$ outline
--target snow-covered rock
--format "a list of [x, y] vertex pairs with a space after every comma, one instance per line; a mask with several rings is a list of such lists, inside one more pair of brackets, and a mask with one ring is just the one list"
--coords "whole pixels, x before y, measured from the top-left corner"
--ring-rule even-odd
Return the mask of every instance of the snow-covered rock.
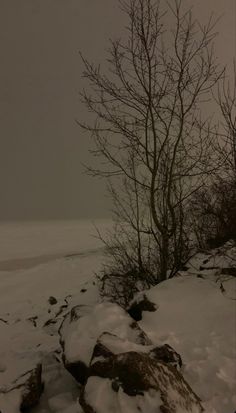
[[180, 369], [182, 365], [182, 360], [180, 355], [170, 346], [166, 344], [160, 346], [152, 345], [143, 345], [132, 342], [126, 339], [122, 339], [115, 335], [107, 332], [101, 335], [98, 339], [94, 349], [90, 365], [94, 363], [98, 360], [104, 359], [112, 355], [116, 355], [127, 352], [133, 351], [146, 354], [155, 360], [163, 362], [171, 365], [178, 369]]
[[98, 337], [104, 332], [108, 332], [117, 335], [122, 339], [126, 339], [131, 342], [143, 345], [151, 345], [152, 343], [148, 336], [144, 333], [136, 322], [130, 317], [126, 311], [116, 304], [107, 302], [103, 302], [93, 307], [87, 306], [75, 306], [66, 316], [59, 330], [60, 340], [63, 350], [63, 361], [66, 368], [75, 378], [80, 384], [85, 384], [87, 371]]
[[146, 311], [153, 312], [157, 310], [157, 305], [151, 302], [144, 293], [139, 293], [139, 294], [135, 296], [135, 297], [129, 305], [127, 311], [132, 318], [136, 321], [140, 321], [142, 319], [142, 315], [143, 311]]
[[20, 375], [8, 382], [7, 386], [0, 387], [0, 413], [11, 413], [26, 412], [30, 409], [38, 404], [41, 395], [43, 390], [43, 385], [41, 376], [42, 372], [42, 364], [38, 364], [29, 370], [23, 369]]
[[199, 276], [203, 278], [205, 277], [214, 276], [216, 280], [220, 275], [227, 275], [236, 276], [236, 247], [235, 242], [229, 241], [221, 247], [206, 251], [195, 254], [189, 261], [184, 269], [181, 273], [190, 274], [194, 274]]
[[135, 351], [131, 351], [120, 354], [108, 355], [92, 363], [89, 369], [88, 380], [81, 393], [80, 398], [80, 403], [83, 408], [85, 413], [109, 413], [113, 412], [126, 413], [199, 413], [203, 411], [200, 400], [191, 389], [178, 371], [173, 367], [161, 362], [156, 361], [147, 354], [141, 353]]

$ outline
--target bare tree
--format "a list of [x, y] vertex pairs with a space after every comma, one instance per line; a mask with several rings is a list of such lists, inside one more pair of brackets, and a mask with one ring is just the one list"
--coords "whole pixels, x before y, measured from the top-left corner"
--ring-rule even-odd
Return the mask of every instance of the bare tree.
[[195, 231], [199, 244], [202, 248], [207, 247], [215, 247], [221, 245], [230, 239], [236, 240], [236, 67], [234, 61], [233, 70], [233, 80], [226, 76], [226, 72], [219, 83], [217, 96], [215, 100], [220, 110], [220, 127], [218, 133], [219, 138], [215, 145], [216, 153], [219, 158], [219, 162], [220, 168], [216, 171], [207, 187], [202, 189], [193, 200], [195, 213], [194, 222]]
[[[205, 27], [193, 18], [192, 10], [185, 11], [180, 0], [176, 0], [168, 4], [163, 12], [159, 1], [147, 0], [120, 1], [122, 9], [128, 18], [127, 37], [125, 41], [117, 40], [111, 42], [107, 61], [109, 72], [102, 72], [101, 68], [82, 57], [85, 68], [83, 74], [92, 88], [82, 93], [83, 100], [89, 111], [95, 115], [95, 121], [91, 124], [79, 123], [83, 128], [91, 133], [94, 141], [95, 147], [92, 153], [102, 159], [101, 168], [89, 168], [89, 173], [109, 178], [111, 192], [119, 219], [119, 223], [124, 222], [133, 231], [132, 237], [128, 236], [126, 245], [130, 244], [127, 253], [133, 248], [138, 269], [151, 274], [154, 282], [161, 281], [174, 274], [186, 257], [188, 236], [186, 229], [187, 219], [185, 209], [189, 199], [203, 185], [203, 180], [215, 167], [214, 153], [212, 149], [213, 134], [210, 119], [202, 114], [201, 104], [209, 99], [211, 90], [218, 81], [222, 74], [214, 55], [215, 22], [211, 17]], [[121, 192], [117, 183], [121, 183]]]
[[219, 150], [220, 155], [224, 162], [224, 165], [230, 174], [232, 178], [236, 181], [236, 62], [234, 62], [233, 69], [233, 80], [232, 82], [225, 77], [221, 83], [218, 88], [218, 96], [216, 100], [220, 108], [221, 113], [223, 121], [222, 122], [223, 130], [221, 134], [221, 144]]

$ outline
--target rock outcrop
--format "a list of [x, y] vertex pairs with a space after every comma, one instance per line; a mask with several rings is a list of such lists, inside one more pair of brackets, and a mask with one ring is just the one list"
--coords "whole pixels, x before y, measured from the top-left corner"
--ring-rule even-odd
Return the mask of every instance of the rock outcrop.
[[66, 316], [63, 321], [59, 330], [60, 337], [60, 341], [63, 351], [62, 359], [66, 368], [80, 384], [85, 384], [89, 365], [98, 338], [104, 331], [118, 335], [121, 339], [125, 339], [134, 343], [142, 345], [152, 345], [151, 341], [134, 320], [128, 315], [126, 311], [116, 304], [105, 302], [94, 307], [84, 306], [78, 306], [73, 308]]
[[101, 411], [108, 413], [111, 411], [117, 411], [125, 413], [129, 405], [131, 413], [138, 413], [156, 412], [165, 413], [201, 413], [203, 410], [199, 399], [191, 389], [182, 376], [175, 368], [167, 364], [153, 359], [147, 354], [132, 351], [120, 354], [108, 355], [103, 359], [97, 360], [90, 365], [87, 382], [82, 391], [80, 397], [80, 403], [83, 408], [85, 413], [97, 413]]
[[184, 379], [180, 372], [182, 364], [181, 356], [171, 347], [167, 344], [156, 346], [152, 342], [125, 310], [116, 304], [105, 302], [92, 308], [88, 306], [76, 306], [66, 315], [60, 329], [60, 334], [63, 351], [63, 359], [65, 367], [82, 386], [79, 401], [85, 413], [109, 413], [118, 411], [124, 413], [128, 411], [132, 413], [199, 413], [203, 412], [200, 400]]

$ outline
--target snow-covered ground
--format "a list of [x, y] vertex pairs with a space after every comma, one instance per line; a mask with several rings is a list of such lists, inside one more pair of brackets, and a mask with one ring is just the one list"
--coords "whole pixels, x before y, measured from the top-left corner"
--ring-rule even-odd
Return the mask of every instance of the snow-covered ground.
[[148, 297], [160, 306], [156, 313], [144, 313], [143, 319], [139, 324], [154, 342], [167, 343], [173, 347], [183, 358], [183, 375], [194, 390], [200, 397], [207, 412], [228, 413], [234, 413], [236, 405], [236, 334], [235, 301], [230, 300], [222, 294], [218, 286], [211, 281], [191, 276], [187, 276], [169, 280], [154, 288], [149, 292]]
[[[36, 413], [76, 413], [81, 412], [77, 402], [78, 386], [72, 377], [66, 372], [59, 359], [60, 346], [57, 330], [63, 316], [74, 304], [96, 304], [99, 299], [94, 273], [99, 271], [103, 256], [102, 244], [95, 236], [93, 224], [87, 221], [71, 221], [69, 222], [17, 223], [0, 225], [0, 389], [7, 389], [21, 371], [37, 360], [43, 361], [43, 376], [45, 383], [45, 389], [39, 406], [32, 411]], [[223, 292], [213, 268], [216, 264], [209, 261], [208, 269], [201, 271], [202, 278], [196, 278], [205, 256], [194, 259], [192, 268], [179, 277], [165, 282], [149, 291], [147, 296], [159, 306], [155, 313], [145, 313], [140, 325], [143, 329], [156, 344], [168, 343], [182, 356], [184, 364], [183, 374], [193, 389], [203, 401], [207, 413], [233, 413], [236, 409], [236, 299], [235, 281], [226, 277], [223, 281]], [[0, 396], [0, 413], [16, 413], [17, 393], [10, 392]], [[110, 226], [110, 221], [100, 221], [95, 223], [103, 231]], [[58, 301], [53, 305], [48, 301], [51, 295]], [[217, 260], [224, 266], [224, 257]]]
[[[86, 221], [70, 221], [66, 222], [15, 223], [0, 225], [0, 388], [7, 388], [23, 367], [27, 370], [31, 361], [38, 359], [43, 360], [46, 376], [45, 394], [42, 398], [42, 404], [39, 408], [39, 413], [59, 411], [59, 407], [55, 410], [55, 404], [63, 407], [65, 402], [58, 398], [58, 394], [67, 393], [66, 389], [75, 386], [72, 378], [60, 366], [56, 359], [56, 352], [60, 347], [57, 334], [58, 325], [50, 324], [50, 320], [54, 318], [57, 313], [61, 311], [61, 307], [65, 305], [58, 317], [58, 324], [67, 309], [66, 302], [69, 308], [78, 303], [92, 304], [98, 302], [98, 293], [97, 288], [94, 284], [94, 273], [99, 270], [104, 245], [97, 239], [93, 223]], [[0, 412], [5, 413], [16, 413], [14, 403], [18, 403], [13, 393], [9, 393], [7, 399], [0, 398]], [[96, 222], [102, 232], [110, 225], [109, 221], [100, 221]], [[47, 301], [51, 295], [57, 299], [57, 303], [53, 306]], [[72, 394], [64, 396], [71, 403]], [[62, 374], [63, 382], [61, 389], [60, 378]], [[67, 380], [70, 385], [65, 387]], [[56, 395], [57, 401], [53, 400]]]

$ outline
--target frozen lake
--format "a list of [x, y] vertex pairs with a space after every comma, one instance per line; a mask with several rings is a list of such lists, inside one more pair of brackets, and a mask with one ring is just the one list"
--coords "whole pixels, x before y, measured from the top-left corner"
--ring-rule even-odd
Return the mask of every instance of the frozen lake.
[[74, 256], [80, 256], [84, 254], [91, 254], [103, 247], [102, 243], [98, 238], [96, 232], [96, 226], [103, 234], [111, 225], [111, 221], [107, 220], [98, 220], [94, 221], [84, 220], [76, 221], [57, 221], [35, 222], [22, 222], [0, 223], [0, 271], [13, 271], [23, 269], [28, 269], [57, 259]]

